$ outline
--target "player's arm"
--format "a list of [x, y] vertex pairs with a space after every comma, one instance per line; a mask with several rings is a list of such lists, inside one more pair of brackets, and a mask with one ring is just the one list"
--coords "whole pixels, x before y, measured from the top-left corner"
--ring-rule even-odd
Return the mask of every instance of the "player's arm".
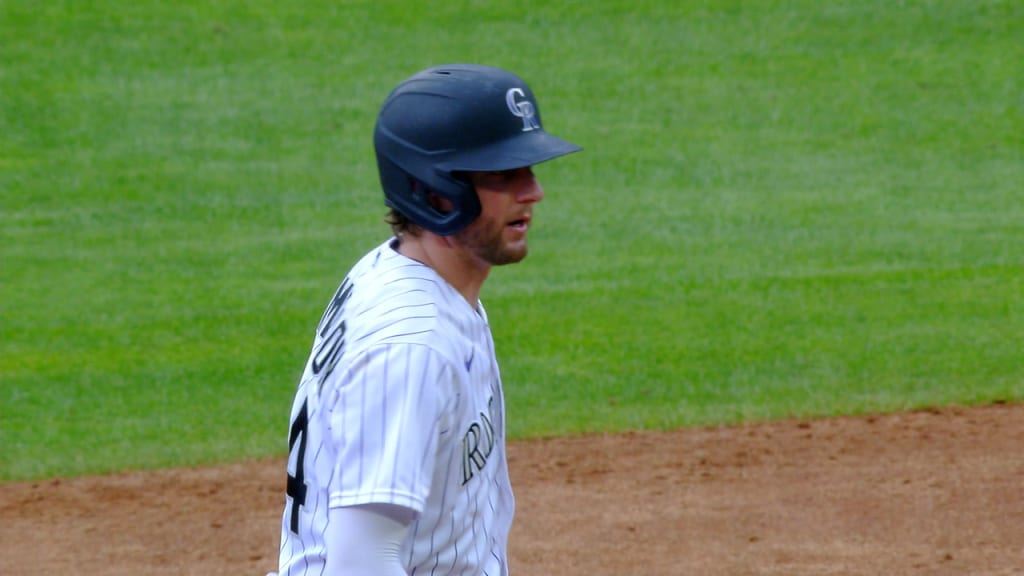
[[422, 345], [397, 344], [375, 346], [354, 360], [339, 377], [324, 414], [336, 460], [330, 487], [328, 521], [325, 540], [328, 576], [407, 576], [400, 550], [408, 535], [412, 521], [423, 509], [430, 488], [439, 436], [446, 430], [446, 404], [453, 400], [445, 387], [450, 380], [449, 364], [434, 350]]
[[328, 550], [325, 576], [408, 576], [399, 555], [402, 543], [406, 536], [415, 513], [410, 509], [391, 505], [372, 504], [368, 505], [332, 508], [329, 513], [329, 520], [324, 542]]
[[354, 360], [341, 376], [334, 396], [325, 400], [324, 426], [329, 432], [335, 460], [329, 495], [329, 507], [336, 508], [373, 504], [389, 504], [421, 512], [430, 491], [439, 439], [451, 427], [447, 422], [448, 403], [457, 402], [450, 389], [450, 364], [434, 350], [426, 346], [403, 344], [376, 345]]

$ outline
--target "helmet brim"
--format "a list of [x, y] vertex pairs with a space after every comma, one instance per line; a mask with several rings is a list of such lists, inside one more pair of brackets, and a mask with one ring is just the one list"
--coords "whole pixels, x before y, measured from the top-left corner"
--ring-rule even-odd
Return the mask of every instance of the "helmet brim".
[[582, 150], [580, 146], [552, 135], [541, 129], [535, 129], [488, 145], [457, 153], [438, 165], [451, 172], [464, 171], [478, 172], [510, 170], [535, 165], [565, 155]]

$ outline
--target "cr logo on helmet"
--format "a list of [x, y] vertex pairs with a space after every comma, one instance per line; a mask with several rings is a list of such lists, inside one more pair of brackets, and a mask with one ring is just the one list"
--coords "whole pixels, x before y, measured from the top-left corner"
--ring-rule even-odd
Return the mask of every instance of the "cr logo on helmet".
[[527, 99], [522, 89], [518, 88], [510, 88], [506, 94], [506, 101], [509, 109], [515, 116], [520, 117], [523, 121], [523, 126], [522, 131], [526, 132], [541, 128], [533, 104]]

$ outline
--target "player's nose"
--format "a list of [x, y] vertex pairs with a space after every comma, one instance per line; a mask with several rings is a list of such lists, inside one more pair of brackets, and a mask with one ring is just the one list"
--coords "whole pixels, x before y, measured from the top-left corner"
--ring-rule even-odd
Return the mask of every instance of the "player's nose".
[[542, 187], [532, 170], [528, 169], [521, 173], [516, 192], [516, 200], [520, 203], [533, 203], [540, 202], [544, 197], [544, 192]]

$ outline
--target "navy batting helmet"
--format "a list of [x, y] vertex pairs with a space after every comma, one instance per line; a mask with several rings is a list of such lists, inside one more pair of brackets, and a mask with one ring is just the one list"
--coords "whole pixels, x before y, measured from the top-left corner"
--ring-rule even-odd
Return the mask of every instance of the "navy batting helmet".
[[[515, 74], [498, 68], [469, 64], [455, 64], [429, 68], [414, 75], [397, 86], [383, 103], [376, 122], [374, 144], [386, 204], [423, 228], [440, 235], [454, 234], [468, 225], [479, 215], [481, 207], [476, 192], [470, 183], [455, 173], [473, 171], [498, 171], [530, 166], [579, 150], [578, 146], [549, 134], [543, 129], [539, 107], [529, 86]], [[449, 200], [454, 208], [449, 212], [440, 212], [429, 203], [426, 192], [433, 192]]]

